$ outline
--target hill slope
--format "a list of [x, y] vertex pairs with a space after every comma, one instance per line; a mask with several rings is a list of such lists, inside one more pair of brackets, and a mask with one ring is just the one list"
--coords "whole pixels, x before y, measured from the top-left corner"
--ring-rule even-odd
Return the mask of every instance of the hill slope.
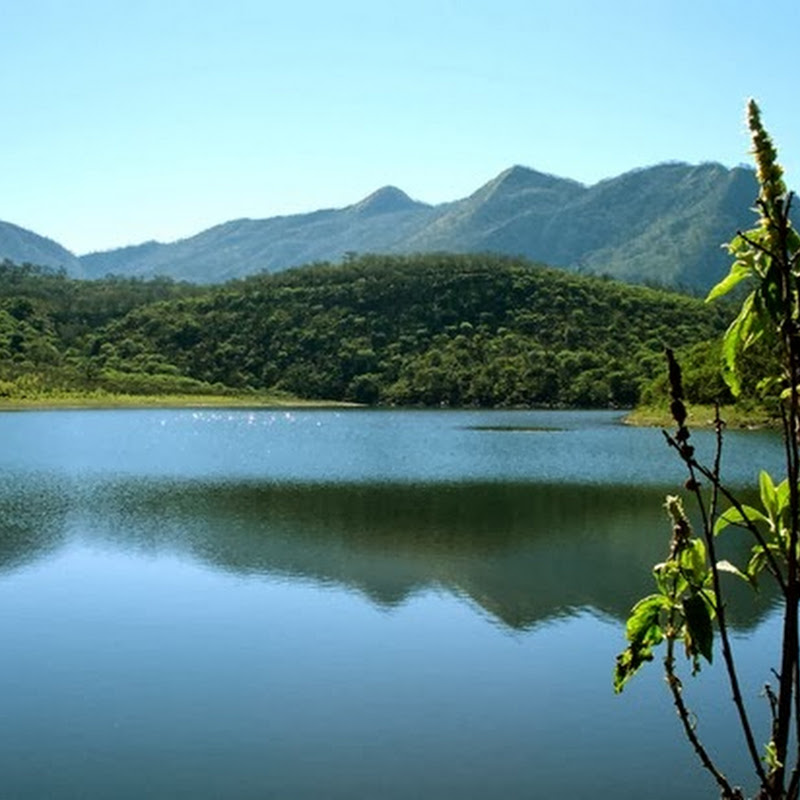
[[726, 325], [725, 308], [682, 295], [575, 275], [508, 258], [483, 255], [423, 255], [355, 257], [343, 265], [317, 265], [210, 287], [154, 281], [112, 279], [82, 281], [28, 267], [0, 266], [0, 396], [25, 397], [100, 390], [136, 394], [285, 391], [300, 397], [398, 405], [505, 406], [511, 405], [628, 406], [636, 403], [642, 384], [663, 370], [663, 347], [689, 345], [719, 335]]
[[389, 252], [403, 249], [403, 243], [430, 215], [431, 207], [413, 201], [395, 187], [385, 187], [356, 204], [343, 209], [321, 210], [313, 213], [260, 220], [241, 219], [215, 226], [187, 239], [170, 244], [148, 243], [144, 245], [83, 256], [81, 262], [88, 276], [97, 277], [110, 273], [150, 277], [159, 274], [201, 283], [217, 283], [265, 270], [272, 272], [317, 261], [337, 260], [350, 251], [372, 251]]
[[70, 274], [78, 276], [83, 275], [83, 268], [78, 258], [68, 250], [52, 240], [10, 223], [0, 221], [0, 262], [4, 259], [20, 264], [27, 263], [42, 265], [55, 268], [63, 268]]
[[120, 353], [135, 353], [138, 359], [168, 362], [181, 374], [196, 380], [239, 388], [284, 390], [303, 397], [389, 404], [476, 406], [551, 404], [582, 406], [629, 406], [637, 401], [641, 384], [663, 368], [663, 345], [675, 347], [716, 336], [725, 328], [724, 310], [684, 296], [575, 275], [499, 256], [433, 254], [424, 256], [369, 256], [338, 266], [322, 265], [246, 279], [192, 298], [135, 309], [103, 330], [97, 364], [101, 370], [120, 363]]

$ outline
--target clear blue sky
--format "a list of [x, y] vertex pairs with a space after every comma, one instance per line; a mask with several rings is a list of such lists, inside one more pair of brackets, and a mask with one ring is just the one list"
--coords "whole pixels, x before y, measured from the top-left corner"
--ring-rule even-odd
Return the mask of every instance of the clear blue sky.
[[382, 185], [395, 184], [417, 199], [433, 203], [462, 198], [510, 165], [521, 164], [588, 183], [663, 161], [719, 161], [729, 166], [749, 161], [743, 110], [747, 96], [756, 96], [780, 150], [790, 183], [800, 190], [800, 73], [798, 69], [799, 0], [774, 0], [768, 3], [698, 0], [357, 0], [273, 2], [262, 0], [0, 0], [3, 48], [0, 141], [0, 218], [54, 239], [78, 253], [152, 240], [170, 241], [237, 217], [259, 218], [352, 204]]

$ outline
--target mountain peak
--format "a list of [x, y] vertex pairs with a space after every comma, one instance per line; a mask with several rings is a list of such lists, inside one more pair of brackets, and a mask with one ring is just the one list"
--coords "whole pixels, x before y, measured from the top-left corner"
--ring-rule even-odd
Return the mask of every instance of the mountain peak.
[[492, 182], [496, 186], [502, 186], [507, 189], [515, 190], [520, 189], [544, 189], [559, 185], [569, 184], [580, 185], [575, 181], [539, 171], [520, 165], [515, 165], [500, 173]]
[[491, 216], [496, 216], [498, 206], [505, 208], [504, 214], [511, 206], [518, 207], [520, 203], [553, 206], [561, 205], [587, 190], [580, 182], [544, 173], [518, 164], [505, 170], [475, 191], [466, 201], [473, 207], [488, 205], [495, 209]]
[[388, 213], [413, 209], [413, 208], [426, 207], [425, 204], [412, 200], [408, 195], [397, 187], [388, 185], [377, 190], [350, 208], [363, 215], [370, 215]]

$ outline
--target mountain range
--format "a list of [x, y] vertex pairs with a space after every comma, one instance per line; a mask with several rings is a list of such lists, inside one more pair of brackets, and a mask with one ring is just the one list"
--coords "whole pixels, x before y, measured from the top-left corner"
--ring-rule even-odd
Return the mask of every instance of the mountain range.
[[388, 186], [345, 208], [269, 218], [232, 220], [173, 243], [148, 242], [138, 245], [77, 256], [54, 242], [6, 222], [0, 222], [0, 258], [64, 268], [71, 276], [95, 278], [110, 274], [145, 277], [159, 275], [201, 283], [217, 283], [263, 271], [274, 272], [313, 262], [345, 260], [356, 253], [489, 252], [520, 256], [577, 272], [606, 275], [628, 282], [682, 287], [702, 291], [717, 282], [728, 271], [729, 258], [720, 246], [738, 230], [753, 227], [757, 184], [753, 171], [742, 166], [730, 169], [714, 162], [697, 165], [667, 163], [635, 170], [590, 186], [520, 166], [509, 168], [465, 198], [435, 206], [414, 200], [396, 187]]

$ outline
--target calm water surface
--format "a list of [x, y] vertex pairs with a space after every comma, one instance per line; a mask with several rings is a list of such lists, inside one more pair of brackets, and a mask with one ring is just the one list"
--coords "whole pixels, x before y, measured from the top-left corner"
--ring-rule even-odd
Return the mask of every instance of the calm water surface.
[[[0, 667], [3, 706], [0, 751], [4, 796], [15, 798], [529, 798], [533, 797], [704, 798], [716, 795], [678, 735], [678, 724], [656, 670], [637, 678], [621, 698], [611, 693], [613, 657], [623, 645], [623, 620], [633, 600], [650, 591], [650, 566], [662, 558], [668, 530], [660, 504], [685, 478], [657, 431], [625, 428], [608, 412], [241, 411], [130, 410], [0, 413], [0, 633], [6, 649]], [[767, 596], [754, 606], [745, 595], [733, 607], [749, 695], [756, 700], [775, 653], [777, 622]], [[725, 693], [714, 686], [714, 667], [692, 689], [702, 728], [735, 767], [740, 747]], [[730, 480], [745, 486], [762, 464], [780, 474], [780, 445], [772, 433], [731, 433], [725, 450]], [[698, 450], [710, 453], [711, 437], [697, 434]]]

